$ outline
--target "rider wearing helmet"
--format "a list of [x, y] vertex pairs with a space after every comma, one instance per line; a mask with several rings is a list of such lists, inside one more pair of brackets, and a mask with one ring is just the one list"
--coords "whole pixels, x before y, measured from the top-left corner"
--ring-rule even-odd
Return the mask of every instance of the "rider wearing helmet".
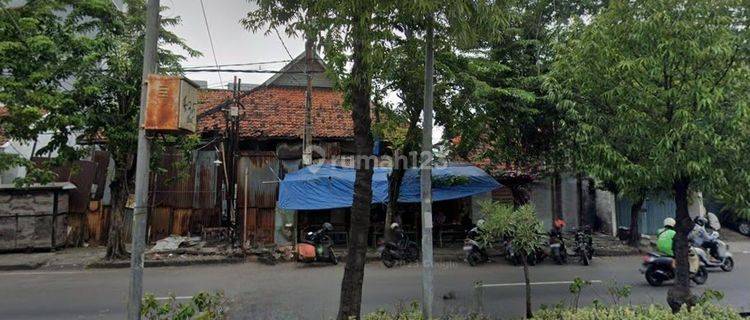
[[670, 256], [674, 256], [673, 247], [673, 241], [676, 231], [674, 230], [676, 223], [675, 219], [671, 218], [666, 218], [664, 221], [664, 227], [658, 231], [657, 240], [657, 248], [660, 253], [664, 255]]
[[708, 233], [705, 228], [708, 223], [707, 219], [701, 216], [694, 218], [695, 225], [693, 229], [690, 233], [688, 237], [692, 244], [698, 247], [702, 247], [708, 249], [709, 253], [713, 258], [717, 258], [718, 250], [718, 243], [716, 237]]
[[390, 225], [391, 230], [393, 231], [394, 240], [395, 241], [393, 242], [400, 243], [407, 238], [403, 230], [398, 223], [395, 222]]

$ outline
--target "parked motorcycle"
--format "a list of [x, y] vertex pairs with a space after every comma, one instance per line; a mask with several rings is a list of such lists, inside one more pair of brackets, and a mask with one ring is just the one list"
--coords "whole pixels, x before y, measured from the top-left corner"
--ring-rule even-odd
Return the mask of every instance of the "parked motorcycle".
[[381, 244], [378, 249], [383, 263], [387, 268], [391, 268], [398, 262], [404, 262], [406, 263], [418, 261], [419, 255], [418, 248], [416, 243], [405, 237], [398, 241], [394, 242], [391, 241], [382, 243]]
[[485, 247], [479, 240], [479, 227], [474, 227], [467, 233], [467, 237], [464, 241], [463, 251], [467, 254], [465, 259], [470, 266], [475, 266], [480, 263], [488, 262], [490, 260]]
[[328, 233], [333, 230], [333, 226], [329, 223], [324, 223], [322, 227], [315, 231], [310, 231], [305, 234], [304, 241], [297, 245], [298, 260], [305, 263], [318, 262], [327, 262], [335, 265], [338, 264], [338, 259], [332, 248], [333, 242]]
[[[639, 271], [644, 274], [647, 281], [651, 286], [660, 286], [665, 281], [671, 280], [675, 278], [674, 259], [668, 256], [663, 256], [653, 252], [644, 257], [643, 266]], [[708, 275], [707, 269], [705, 267], [702, 263], [698, 263], [697, 268], [691, 268], [690, 279], [698, 285], [702, 285], [707, 281]], [[691, 259], [695, 259], [693, 250], [691, 250]]]
[[[510, 240], [506, 240], [504, 243], [506, 254], [506, 259], [510, 262], [515, 265], [519, 265], [523, 264], [523, 257], [520, 253], [516, 251], [512, 244]], [[542, 262], [546, 256], [546, 254], [541, 245], [536, 251], [531, 253], [527, 254], [526, 258], [528, 265], [533, 266], [537, 264]]]
[[729, 250], [729, 245], [722, 241], [718, 240], [719, 236], [717, 232], [714, 230], [713, 235], [716, 239], [718, 249], [715, 255], [718, 259], [712, 259], [708, 252], [704, 248], [700, 247], [693, 247], [696, 253], [702, 264], [704, 264], [708, 268], [720, 268], [726, 272], [731, 272], [734, 267], [734, 262], [732, 253]]
[[549, 234], [549, 240], [550, 256], [556, 264], [560, 265], [567, 263], [567, 250], [562, 233], [560, 231], [552, 230]]
[[579, 260], [583, 265], [588, 266], [590, 263], [594, 252], [592, 235], [589, 227], [585, 226], [576, 230], [574, 238], [574, 251], [579, 258]]

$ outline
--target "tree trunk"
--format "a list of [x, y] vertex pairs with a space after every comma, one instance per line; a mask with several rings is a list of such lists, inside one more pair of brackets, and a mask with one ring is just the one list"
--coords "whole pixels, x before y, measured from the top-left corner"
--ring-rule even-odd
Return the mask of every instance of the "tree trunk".
[[694, 304], [695, 300], [691, 293], [690, 289], [689, 258], [689, 246], [687, 236], [693, 227], [693, 223], [689, 215], [688, 208], [688, 198], [689, 180], [684, 178], [678, 180], [673, 183], [674, 198], [676, 205], [676, 218], [677, 222], [675, 230], [676, 234], [674, 238], [674, 251], [676, 263], [676, 279], [674, 285], [668, 292], [667, 300], [669, 305], [674, 312], [678, 312], [683, 304], [690, 306]]
[[553, 212], [553, 219], [563, 219], [562, 196], [562, 179], [560, 173], [555, 173], [552, 180], [553, 181], [552, 188], [553, 204], [552, 202]]
[[531, 287], [530, 280], [529, 267], [527, 259], [528, 254], [523, 254], [522, 257], [523, 268], [525, 285], [525, 296], [526, 318], [528, 319], [533, 318], [531, 299]]
[[400, 189], [406, 169], [404, 164], [399, 166], [398, 159], [394, 161], [392, 173], [389, 178], [389, 198], [386, 210], [384, 236], [385, 241], [392, 241], [394, 237], [393, 230], [389, 227], [394, 221], [394, 216], [398, 209], [398, 203], [397, 201], [400, 193]]
[[352, 109], [352, 117], [354, 124], [354, 135], [356, 150], [357, 164], [350, 226], [348, 252], [344, 274], [341, 287], [340, 300], [340, 306], [337, 319], [347, 320], [353, 317], [360, 319], [361, 301], [368, 231], [370, 226], [370, 213], [372, 198], [372, 178], [374, 165], [370, 156], [372, 152], [372, 140], [369, 97], [371, 89], [369, 63], [364, 56], [369, 48], [365, 40], [369, 33], [370, 17], [368, 13], [361, 10], [353, 14], [353, 37], [351, 81], [349, 86]]
[[111, 198], [111, 202], [109, 218], [109, 223], [107, 247], [105, 258], [107, 260], [119, 260], [128, 258], [130, 254], [126, 251], [123, 232], [124, 220], [124, 211], [128, 196], [126, 187], [126, 183], [121, 176], [110, 183]]
[[507, 185], [510, 189], [513, 199], [514, 208], [520, 207], [530, 202], [530, 194], [528, 189], [528, 185], [524, 183], [518, 183], [514, 184]]
[[[386, 211], [384, 236], [387, 242], [393, 240], [393, 231], [390, 227], [394, 220], [394, 216], [398, 209], [398, 205], [397, 201], [400, 194], [401, 183], [407, 168], [414, 164], [409, 161], [411, 153], [417, 150], [419, 146], [419, 131], [417, 125], [420, 119], [422, 109], [420, 104], [423, 100], [423, 91], [421, 79], [418, 77], [412, 81], [402, 81], [398, 82], [398, 88], [402, 93], [404, 97], [403, 102], [407, 107], [408, 113], [408, 127], [405, 135], [403, 147], [400, 154], [394, 154], [393, 170], [389, 180], [389, 200]], [[409, 67], [411, 71], [420, 67], [420, 60], [417, 54], [411, 59]], [[412, 41], [414, 37], [412, 29], [406, 26], [404, 32], [407, 42]]]
[[640, 243], [641, 235], [639, 231], [639, 225], [638, 225], [640, 214], [641, 209], [644, 202], [644, 197], [639, 197], [636, 201], [632, 203], [630, 213], [630, 236], [628, 242], [629, 246], [638, 247]]

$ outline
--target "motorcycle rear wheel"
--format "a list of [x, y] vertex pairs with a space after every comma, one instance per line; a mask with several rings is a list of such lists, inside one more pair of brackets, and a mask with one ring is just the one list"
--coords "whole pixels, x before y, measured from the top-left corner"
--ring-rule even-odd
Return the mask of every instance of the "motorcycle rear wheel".
[[590, 257], [586, 250], [581, 250], [583, 251], [579, 252], [580, 258], [581, 263], [585, 266], [588, 266], [590, 263]]
[[337, 265], [338, 263], [338, 258], [335, 254], [332, 248], [329, 247], [328, 250], [328, 254], [330, 261], [333, 265]]
[[395, 259], [393, 257], [388, 250], [384, 250], [381, 255], [381, 259], [383, 263], [386, 268], [392, 268], [396, 263]]
[[698, 270], [693, 276], [692, 278], [693, 282], [699, 285], [704, 285], [707, 280], [708, 275], [707, 271], [705, 267], [701, 266]]
[[468, 264], [473, 267], [477, 265], [479, 262], [480, 258], [478, 253], [473, 251], [468, 254], [466, 259]]
[[723, 262], [721, 266], [721, 269], [726, 272], [730, 272], [733, 270], [734, 266], [734, 262], [732, 257], [726, 257]]
[[659, 278], [656, 274], [656, 270], [653, 266], [649, 266], [645, 272], [645, 277], [649, 285], [656, 287], [661, 286], [663, 282], [663, 280]]

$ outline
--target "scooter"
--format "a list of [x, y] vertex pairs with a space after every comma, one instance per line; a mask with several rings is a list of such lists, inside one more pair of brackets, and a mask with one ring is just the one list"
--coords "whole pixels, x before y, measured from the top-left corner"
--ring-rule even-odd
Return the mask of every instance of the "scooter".
[[550, 232], [549, 239], [550, 255], [554, 262], [559, 265], [566, 264], [567, 262], [567, 251], [562, 234], [563, 233], [557, 232]]
[[[643, 266], [639, 271], [644, 274], [647, 282], [652, 286], [660, 286], [665, 281], [671, 280], [675, 278], [674, 259], [668, 256], [663, 256], [653, 252], [644, 257]], [[701, 262], [696, 269], [690, 271], [690, 279], [698, 285], [702, 285], [707, 281], [708, 273], [704, 265]], [[691, 250], [691, 259], [695, 259], [694, 255], [697, 254]]]
[[485, 247], [478, 239], [480, 236], [480, 231], [478, 227], [474, 227], [467, 232], [466, 240], [465, 238], [464, 242], [463, 249], [466, 255], [465, 259], [470, 266], [475, 266], [480, 263], [489, 262], [490, 260]]
[[694, 249], [696, 253], [702, 264], [703, 264], [708, 268], [719, 268], [726, 272], [731, 272], [734, 267], [734, 262], [732, 253], [729, 250], [729, 245], [722, 241], [718, 239], [718, 234], [715, 230], [712, 235], [716, 240], [718, 249], [716, 253], [717, 259], [712, 259], [711, 257], [705, 249], [701, 247], [695, 246]]
[[417, 261], [419, 256], [417, 244], [414, 242], [407, 239], [402, 239], [401, 241], [395, 242], [385, 242], [380, 245], [378, 249], [380, 253], [381, 259], [385, 267], [390, 268], [400, 261], [408, 263]]
[[314, 232], [312, 231], [307, 232], [305, 236], [305, 240], [297, 245], [298, 260], [305, 263], [318, 262], [326, 262], [334, 265], [338, 264], [338, 259], [334, 252], [332, 247], [333, 243], [332, 239], [328, 236], [327, 231], [331, 230], [330, 224], [324, 224], [324, 227]]

